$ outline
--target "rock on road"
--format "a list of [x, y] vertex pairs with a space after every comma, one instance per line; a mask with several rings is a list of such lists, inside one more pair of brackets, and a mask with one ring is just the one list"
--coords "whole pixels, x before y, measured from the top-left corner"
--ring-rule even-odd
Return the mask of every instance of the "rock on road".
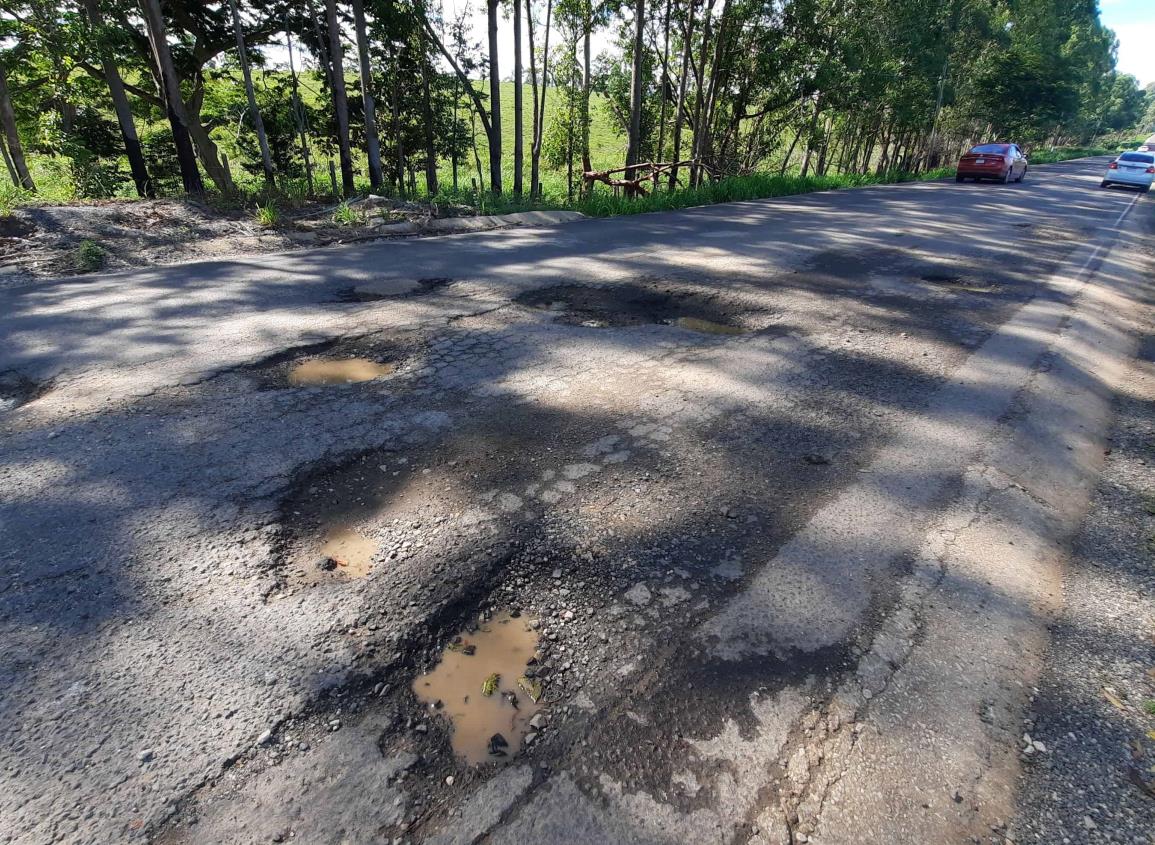
[[[1001, 842], [1014, 836], [1024, 717], [1063, 598], [1064, 560], [1100, 473], [1113, 398], [1148, 327], [1154, 221], [1149, 199], [1099, 188], [1100, 160], [1035, 168], [1023, 185], [908, 184], [475, 235], [365, 244], [37, 283], [0, 292], [0, 842], [616, 843]], [[508, 762], [472, 768], [450, 753], [448, 720], [416, 701], [409, 686], [462, 626], [509, 607], [540, 623], [543, 711], [524, 750]], [[287, 377], [297, 362], [369, 357], [381, 375], [356, 384], [298, 385]], [[365, 577], [317, 564], [319, 543], [330, 534], [369, 549]]]

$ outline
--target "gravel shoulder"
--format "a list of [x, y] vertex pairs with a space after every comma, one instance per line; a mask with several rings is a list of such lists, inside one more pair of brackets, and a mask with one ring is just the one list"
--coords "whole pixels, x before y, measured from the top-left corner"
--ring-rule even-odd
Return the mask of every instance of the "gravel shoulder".
[[[1093, 842], [1150, 843], [1155, 826], [1155, 472], [1155, 326], [1148, 320], [1140, 351], [1116, 403], [1116, 420], [1100, 483], [1073, 550], [1063, 586], [1065, 606], [1052, 628], [1052, 640], [1022, 733], [1021, 754], [1025, 767], [1016, 833], [1018, 842], [1060, 843]], [[1154, 301], [1149, 287], [1143, 300], [1148, 307]]]

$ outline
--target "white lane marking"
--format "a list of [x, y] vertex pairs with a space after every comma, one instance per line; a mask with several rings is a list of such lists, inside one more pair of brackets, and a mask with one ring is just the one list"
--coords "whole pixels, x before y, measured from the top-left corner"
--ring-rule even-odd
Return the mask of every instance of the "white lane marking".
[[1119, 226], [1134, 207], [1142, 195], [1143, 194], [1137, 194], [1115, 221], [1115, 226]]

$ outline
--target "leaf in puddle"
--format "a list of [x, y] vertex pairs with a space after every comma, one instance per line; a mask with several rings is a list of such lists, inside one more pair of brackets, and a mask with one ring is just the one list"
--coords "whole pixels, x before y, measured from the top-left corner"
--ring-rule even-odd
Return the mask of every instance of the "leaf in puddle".
[[500, 680], [500, 675], [496, 673], [493, 673], [482, 683], [482, 694], [487, 697], [491, 696], [497, 691]]
[[542, 687], [540, 682], [523, 676], [518, 679], [518, 685], [536, 705], [540, 700], [542, 695]]

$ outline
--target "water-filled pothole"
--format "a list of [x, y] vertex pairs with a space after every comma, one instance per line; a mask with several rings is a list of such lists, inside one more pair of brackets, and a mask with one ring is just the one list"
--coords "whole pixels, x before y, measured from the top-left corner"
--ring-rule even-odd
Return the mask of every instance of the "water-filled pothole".
[[412, 688], [417, 698], [452, 721], [452, 748], [456, 754], [473, 764], [508, 760], [517, 754], [540, 707], [541, 684], [533, 678], [539, 634], [528, 620], [516, 613], [503, 613], [453, 639], [432, 671], [415, 679]]
[[553, 286], [525, 292], [514, 299], [520, 304], [556, 313], [555, 322], [590, 327], [626, 327], [659, 324], [673, 325], [690, 331], [720, 335], [741, 334], [758, 328], [749, 320], [762, 309], [724, 297], [718, 293], [688, 286], [632, 284], [619, 284], [600, 287], [573, 284]]
[[250, 378], [259, 389], [280, 389], [285, 387], [330, 386], [355, 384], [393, 375], [420, 346], [420, 338], [416, 336], [378, 334], [327, 341], [286, 350], [229, 372]]
[[320, 358], [303, 361], [293, 364], [289, 371], [287, 380], [290, 385], [326, 385], [354, 383], [367, 381], [394, 373], [397, 366], [392, 363], [372, 361], [366, 358], [356, 357], [342, 359]]
[[35, 382], [13, 371], [2, 371], [0, 375], [0, 412], [8, 411], [25, 404], [39, 397], [46, 391], [46, 387]]

